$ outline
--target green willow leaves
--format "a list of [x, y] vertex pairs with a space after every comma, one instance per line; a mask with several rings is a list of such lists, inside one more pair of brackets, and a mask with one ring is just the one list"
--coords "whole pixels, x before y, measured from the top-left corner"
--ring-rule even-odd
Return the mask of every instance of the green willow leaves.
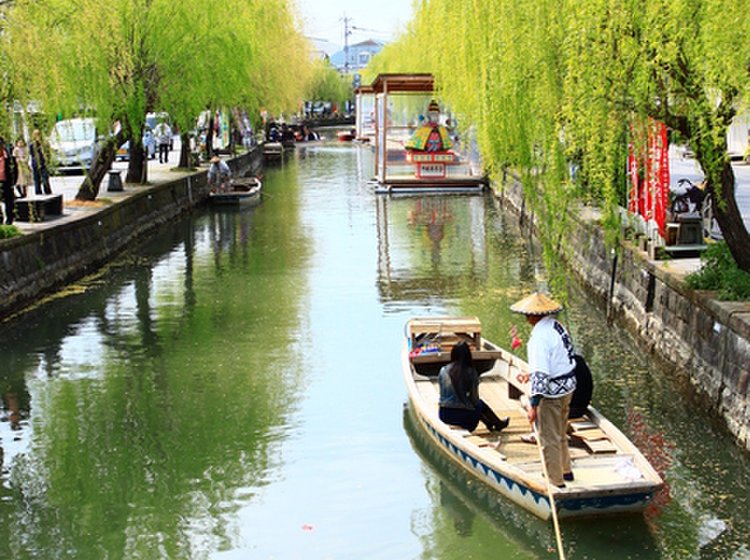
[[[708, 192], [717, 200], [717, 218], [735, 260], [746, 270], [750, 270], [750, 239], [734, 202], [734, 179], [725, 145], [726, 130], [736, 112], [746, 109], [750, 96], [750, 1], [646, 0], [532, 0], [424, 0], [415, 3], [415, 16], [404, 34], [372, 60], [366, 78], [381, 72], [433, 72], [442, 99], [474, 129], [485, 164], [496, 179], [514, 174], [521, 182], [539, 221], [548, 264], [559, 262], [559, 241], [570, 226], [570, 211], [578, 201], [599, 205], [609, 244], [615, 244], [620, 234], [619, 207], [625, 204], [627, 187], [625, 168], [631, 122], [651, 117], [666, 123], [675, 139], [689, 143], [708, 178]], [[577, 170], [575, 183], [570, 176], [573, 164]]]

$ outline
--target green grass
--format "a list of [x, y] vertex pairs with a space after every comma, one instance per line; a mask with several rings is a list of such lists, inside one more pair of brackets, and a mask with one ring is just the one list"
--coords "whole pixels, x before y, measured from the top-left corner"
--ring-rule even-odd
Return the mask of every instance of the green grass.
[[6, 239], [16, 237], [22, 235], [22, 233], [16, 226], [12, 225], [0, 225], [0, 239]]
[[717, 299], [733, 301], [739, 301], [750, 300], [750, 275], [738, 268], [725, 242], [719, 242], [708, 247], [701, 257], [703, 263], [701, 269], [687, 276], [686, 281], [687, 286], [694, 289], [711, 290], [717, 292]]

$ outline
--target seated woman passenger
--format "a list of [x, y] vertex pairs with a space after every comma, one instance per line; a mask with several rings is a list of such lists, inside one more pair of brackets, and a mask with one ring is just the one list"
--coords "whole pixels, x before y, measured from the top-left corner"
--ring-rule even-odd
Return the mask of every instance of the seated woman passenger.
[[474, 367], [470, 349], [466, 343], [462, 342], [453, 347], [451, 354], [451, 363], [441, 368], [439, 375], [440, 394], [439, 407], [439, 416], [442, 421], [448, 424], [460, 426], [469, 431], [473, 431], [481, 420], [491, 431], [499, 431], [508, 426], [509, 418], [499, 419], [486, 403], [480, 399], [478, 393], [479, 375]]

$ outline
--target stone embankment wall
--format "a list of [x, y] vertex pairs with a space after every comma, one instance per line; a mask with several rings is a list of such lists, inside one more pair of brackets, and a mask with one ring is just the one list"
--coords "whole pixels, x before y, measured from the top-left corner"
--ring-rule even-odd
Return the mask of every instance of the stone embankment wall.
[[[206, 201], [208, 195], [207, 174], [205, 170], [172, 181], [145, 187], [135, 187], [140, 191], [112, 205], [90, 213], [83, 218], [65, 222], [27, 235], [0, 241], [0, 319], [7, 317], [36, 301], [43, 295], [92, 273], [138, 239], [154, 231], [164, 224]], [[262, 151], [259, 147], [227, 162], [236, 176], [259, 170], [262, 165]]]
[[[722, 417], [740, 445], [750, 450], [750, 302], [719, 302], [711, 298], [713, 293], [691, 290], [675, 275], [670, 273], [668, 261], [658, 264], [649, 260], [647, 254], [631, 244], [625, 243], [618, 258], [612, 285], [613, 255], [605, 246], [603, 233], [593, 220], [583, 215], [579, 227], [570, 232], [565, 252], [569, 267], [579, 275], [583, 283], [632, 331], [654, 356], [679, 370], [707, 401], [708, 407]], [[523, 212], [523, 194], [519, 185], [506, 186], [494, 194], [517, 212]]]

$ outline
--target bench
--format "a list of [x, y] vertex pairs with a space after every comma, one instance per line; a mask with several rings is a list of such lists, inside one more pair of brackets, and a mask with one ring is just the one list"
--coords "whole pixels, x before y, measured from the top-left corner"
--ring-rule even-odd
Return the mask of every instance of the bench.
[[17, 199], [15, 202], [15, 207], [16, 219], [20, 221], [36, 222], [43, 221], [46, 215], [62, 215], [63, 211], [63, 194], [51, 194], [49, 195], [38, 195]]

